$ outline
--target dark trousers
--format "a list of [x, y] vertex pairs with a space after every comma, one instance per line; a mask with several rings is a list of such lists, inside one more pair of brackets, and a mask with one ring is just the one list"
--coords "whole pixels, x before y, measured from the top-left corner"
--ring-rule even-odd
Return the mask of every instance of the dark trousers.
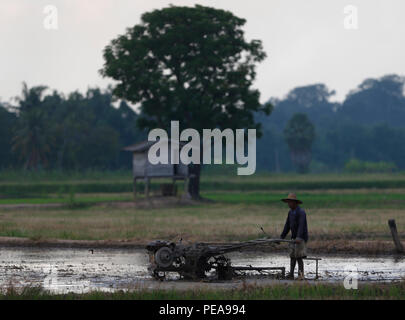
[[304, 275], [304, 266], [303, 259], [301, 258], [291, 258], [290, 265], [290, 275], [293, 275], [294, 273], [295, 268], [297, 261], [298, 263], [298, 274], [300, 275]]

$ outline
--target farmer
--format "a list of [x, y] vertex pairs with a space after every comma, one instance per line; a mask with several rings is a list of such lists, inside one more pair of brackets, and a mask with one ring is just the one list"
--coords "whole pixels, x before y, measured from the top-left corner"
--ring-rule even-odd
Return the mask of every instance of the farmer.
[[287, 218], [283, 231], [279, 237], [284, 240], [290, 230], [291, 232], [291, 239], [295, 242], [289, 243], [291, 263], [290, 266], [290, 272], [288, 276], [289, 279], [294, 279], [294, 272], [297, 261], [298, 263], [299, 272], [298, 270], [299, 279], [304, 279], [304, 269], [303, 258], [307, 257], [306, 248], [306, 244], [308, 240], [308, 235], [306, 215], [305, 211], [298, 205], [303, 203], [298, 199], [294, 193], [289, 193], [287, 198], [280, 200], [287, 203], [290, 209]]

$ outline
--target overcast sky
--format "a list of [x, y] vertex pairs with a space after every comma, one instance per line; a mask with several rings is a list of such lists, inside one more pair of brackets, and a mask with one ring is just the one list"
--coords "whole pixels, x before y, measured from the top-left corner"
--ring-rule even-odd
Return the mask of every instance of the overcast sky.
[[[260, 89], [262, 103], [272, 97], [282, 97], [294, 87], [317, 83], [325, 83], [329, 88], [338, 91], [335, 100], [342, 100], [350, 89], [354, 88], [366, 78], [395, 73], [405, 76], [405, 1], [399, 0], [231, 0], [170, 1], [152, 0], [0, 0], [0, 100], [4, 102], [20, 94], [23, 80], [30, 86], [46, 85], [61, 92], [67, 93], [79, 89], [82, 93], [89, 87], [106, 87], [111, 81], [100, 76], [98, 70], [103, 66], [102, 49], [116, 36], [124, 33], [126, 28], [139, 23], [141, 14], [148, 11], [165, 7], [170, 4], [192, 6], [196, 3], [228, 10], [248, 21], [245, 27], [247, 39], [261, 39], [269, 57], [259, 65], [255, 87]], [[45, 5], [54, 5], [58, 11], [58, 30], [48, 30], [43, 26], [47, 15], [44, 11]], [[348, 14], [343, 13], [346, 5], [355, 5], [358, 10], [358, 29], [345, 29], [344, 21]]]

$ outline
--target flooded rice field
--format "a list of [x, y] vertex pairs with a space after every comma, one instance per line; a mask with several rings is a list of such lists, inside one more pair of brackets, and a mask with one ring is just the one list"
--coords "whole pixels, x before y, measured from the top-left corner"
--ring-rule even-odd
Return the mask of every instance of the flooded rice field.
[[[79, 293], [97, 290], [104, 291], [112, 291], [124, 289], [175, 288], [183, 289], [192, 288], [202, 283], [169, 280], [162, 282], [152, 279], [148, 273], [148, 257], [145, 250], [139, 249], [97, 249], [93, 251], [88, 249], [18, 248], [0, 248], [0, 288], [4, 289], [11, 286], [17, 287], [41, 285], [45, 289], [57, 293], [75, 292]], [[319, 281], [342, 281], [349, 274], [348, 270], [357, 269], [359, 281], [399, 281], [405, 279], [405, 260], [387, 256], [381, 257], [369, 257], [320, 255], [318, 256], [323, 259], [319, 262]], [[284, 267], [289, 271], [289, 259], [287, 254], [279, 254], [256, 252], [239, 252], [228, 255], [235, 266]], [[204, 283], [205, 287], [231, 288], [241, 282], [240, 279], [227, 282], [216, 282]], [[315, 279], [315, 261], [305, 260], [306, 279]], [[254, 279], [255, 275], [251, 275], [246, 278]], [[260, 279], [262, 284], [265, 279]]]

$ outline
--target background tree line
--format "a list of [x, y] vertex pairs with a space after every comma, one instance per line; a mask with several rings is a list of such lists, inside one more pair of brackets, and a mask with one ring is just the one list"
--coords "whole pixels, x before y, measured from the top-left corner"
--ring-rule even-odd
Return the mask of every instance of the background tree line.
[[138, 130], [135, 125], [138, 115], [130, 108], [126, 102], [122, 101], [115, 108], [110, 88], [103, 91], [98, 88], [88, 89], [85, 96], [78, 92], [73, 92], [66, 97], [56, 91], [50, 92], [43, 85], [29, 88], [24, 83], [21, 96], [16, 99], [16, 105], [0, 105], [0, 168], [52, 169], [62, 169], [79, 170], [92, 168], [109, 169], [130, 168], [132, 156], [121, 150], [123, 147], [146, 138], [146, 134], [142, 131]]
[[257, 120], [261, 122], [263, 127], [263, 137], [258, 142], [258, 167], [264, 169], [272, 171], [292, 171], [295, 167], [286, 141], [285, 130], [290, 119], [298, 113], [306, 115], [309, 122], [313, 124], [316, 132], [312, 146], [312, 154], [311, 171], [340, 171], [352, 159], [370, 162], [385, 162], [394, 164], [397, 169], [405, 170], [405, 114], [404, 77], [396, 75], [387, 75], [377, 79], [366, 79], [355, 89], [350, 92], [342, 103], [330, 101], [335, 92], [323, 84], [317, 84], [296, 88], [290, 91], [284, 99], [269, 99], [275, 108], [269, 117], [259, 116]]
[[[262, 124], [263, 136], [257, 143], [257, 164], [259, 170], [288, 172], [295, 169], [285, 134], [288, 121], [297, 113], [305, 114], [316, 130], [312, 147], [310, 171], [322, 171], [341, 170], [352, 159], [370, 162], [392, 162], [398, 169], [405, 170], [405, 113], [404, 78], [396, 75], [389, 75], [376, 79], [366, 79], [354, 90], [350, 92], [342, 103], [331, 102], [334, 92], [321, 83], [293, 89], [284, 99], [269, 99], [275, 108], [269, 117], [258, 113], [255, 119]], [[139, 116], [125, 101], [113, 102], [111, 87], [104, 90], [97, 88], [88, 89], [86, 93], [73, 92], [66, 96], [43, 86], [29, 87], [24, 84], [20, 95], [13, 104], [0, 102], [0, 168], [57, 169], [66, 169], [79, 170], [92, 168], [111, 169], [131, 168], [131, 155], [120, 150], [125, 146], [144, 140], [147, 136], [146, 131], [137, 128], [136, 123]]]

